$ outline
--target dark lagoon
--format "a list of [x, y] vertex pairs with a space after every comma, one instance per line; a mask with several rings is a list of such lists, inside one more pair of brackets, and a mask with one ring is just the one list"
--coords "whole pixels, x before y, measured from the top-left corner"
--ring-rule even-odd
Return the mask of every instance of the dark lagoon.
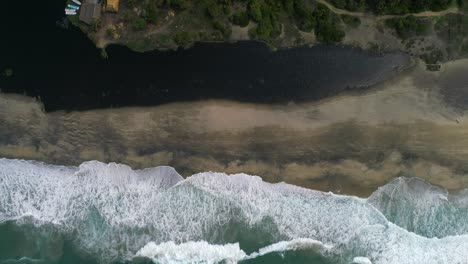
[[410, 58], [402, 53], [387, 54], [371, 54], [351, 47], [318, 45], [314, 47], [302, 47], [273, 51], [261, 43], [251, 42], [233, 43], [204, 43], [187, 50], [136, 53], [122, 46], [112, 46], [107, 49], [108, 59], [104, 59], [91, 41], [75, 27], [71, 26], [65, 29], [60, 26], [63, 22], [65, 1], [38, 1], [30, 3], [26, 9], [20, 1], [6, 0], [0, 9], [4, 34], [0, 43], [0, 70], [13, 69], [13, 77], [0, 79], [1, 92], [24, 94], [40, 98], [47, 111], [62, 110], [80, 110], [113, 107], [155, 105], [172, 102], [211, 99], [224, 99], [260, 103], [279, 103], [300, 102], [320, 99], [348, 89], [367, 87], [385, 78], [391, 73], [408, 65]]

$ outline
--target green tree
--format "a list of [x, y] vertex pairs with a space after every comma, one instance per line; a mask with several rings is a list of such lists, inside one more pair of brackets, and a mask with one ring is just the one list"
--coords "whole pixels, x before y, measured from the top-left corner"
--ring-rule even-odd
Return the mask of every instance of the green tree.
[[394, 29], [399, 37], [403, 39], [406, 39], [414, 36], [418, 36], [426, 34], [429, 28], [429, 21], [423, 18], [416, 17], [411, 15], [411, 16], [387, 19], [385, 22], [387, 26]]
[[331, 2], [335, 7], [352, 11], [361, 11], [365, 9], [366, 5], [366, 4], [365, 0], [331, 0]]
[[217, 18], [221, 15], [222, 11], [221, 6], [215, 1], [217, 0], [204, 0], [204, 4], [206, 8], [208, 15], [212, 18]]
[[213, 27], [221, 33], [224, 39], [228, 39], [232, 33], [231, 28], [219, 21], [214, 21], [213, 26]]
[[232, 23], [239, 26], [244, 27], [248, 25], [250, 20], [248, 15], [247, 12], [241, 12], [234, 14], [231, 19]]
[[451, 2], [451, 0], [432, 0], [429, 5], [429, 9], [433, 11], [440, 11], [448, 8]]
[[267, 17], [263, 19], [258, 23], [256, 32], [259, 37], [266, 40], [270, 39], [270, 36], [272, 32], [273, 28], [273, 26], [270, 18], [268, 17]]
[[319, 4], [314, 12], [314, 15], [316, 19], [315, 34], [317, 38], [320, 42], [329, 43], [339, 42], [343, 39], [345, 35], [344, 31], [340, 29], [339, 25], [337, 23], [337, 19], [336, 15], [329, 10], [325, 5]]
[[146, 23], [145, 19], [144, 19], [140, 17], [139, 17], [134, 20], [133, 25], [134, 29], [139, 31], [145, 29], [146, 25]]
[[312, 10], [308, 7], [305, 4], [302, 0], [295, 0], [294, 3], [294, 15], [297, 22], [298, 28], [303, 31], [308, 32], [312, 31], [316, 25], [316, 21], [313, 14]]
[[284, 9], [289, 16], [292, 17], [295, 15], [295, 9], [294, 4], [295, 6], [294, 0], [283, 0], [283, 5]]
[[186, 9], [190, 7], [190, 1], [188, 0], [165, 0], [167, 5], [168, 5], [174, 8], [182, 10]]
[[145, 3], [144, 8], [145, 13], [144, 14], [144, 19], [149, 23], [155, 23], [157, 20], [157, 7], [155, 3], [150, 1], [149, 1]]
[[257, 22], [261, 21], [262, 19], [262, 3], [264, 3], [260, 0], [250, 0], [248, 7], [249, 17], [250, 15], [251, 19]]

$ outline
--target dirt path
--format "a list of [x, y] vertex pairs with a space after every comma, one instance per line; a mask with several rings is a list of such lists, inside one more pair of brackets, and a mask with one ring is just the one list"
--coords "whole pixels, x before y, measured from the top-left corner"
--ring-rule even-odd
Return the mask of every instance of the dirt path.
[[354, 12], [342, 9], [337, 8], [325, 0], [318, 0], [316, 1], [328, 7], [331, 11], [337, 14], [343, 14], [361, 17], [373, 18], [377, 20], [383, 20], [391, 18], [399, 17], [403, 17], [411, 15], [419, 17], [436, 17], [443, 16], [447, 14], [461, 14], [462, 12], [456, 7], [452, 7], [442, 11], [437, 12], [429, 11], [425, 11], [418, 13], [413, 13], [402, 15], [387, 15], [377, 16], [370, 13], [360, 12]]

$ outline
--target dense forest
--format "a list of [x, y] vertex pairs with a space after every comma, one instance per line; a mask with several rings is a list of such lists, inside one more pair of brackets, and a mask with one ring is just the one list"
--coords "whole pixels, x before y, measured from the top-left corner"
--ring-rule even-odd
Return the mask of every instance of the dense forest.
[[[343, 26], [357, 27], [361, 24], [359, 18], [347, 15], [338, 16], [327, 7], [314, 0], [127, 0], [129, 8], [139, 7], [144, 11], [136, 15], [128, 9], [124, 15], [125, 21], [131, 23], [136, 31], [145, 29], [147, 24], [155, 24], [160, 18], [160, 10], [172, 9], [180, 13], [186, 10], [201, 10], [203, 16], [210, 21], [212, 29], [219, 35], [215, 39], [229, 39], [232, 25], [243, 27], [249, 26], [249, 34], [252, 39], [258, 39], [268, 42], [272, 42], [282, 34], [284, 24], [293, 24], [302, 32], [314, 32], [318, 41], [326, 43], [340, 42], [344, 38], [345, 34]], [[335, 7], [352, 11], [371, 12], [377, 15], [390, 14], [400, 14], [415, 13], [427, 10], [436, 11], [444, 10], [456, 2], [461, 7], [466, 5], [467, 0], [329, 0]], [[413, 17], [409, 17], [405, 19], [395, 19], [387, 21], [386, 25], [396, 30], [399, 37], [404, 39], [410, 36], [423, 34], [427, 27], [427, 22]], [[174, 33], [174, 39], [180, 47], [190, 43], [198, 37], [196, 32], [185, 31]]]
[[[98, 23], [94, 23], [88, 27], [91, 37], [101, 28], [107, 31], [107, 38], [112, 41], [117, 40], [135, 50], [144, 51], [160, 48], [173, 49], [180, 47], [188, 47], [199, 41], [213, 41], [260, 40], [266, 42], [271, 48], [295, 46], [320, 42], [325, 43], [345, 42], [380, 52], [382, 48], [399, 49], [421, 58], [431, 64], [468, 53], [468, 17], [462, 12], [468, 9], [468, 0], [325, 0], [336, 8], [377, 15], [395, 14], [397, 16], [381, 17], [337, 12], [322, 0], [121, 0], [121, 9], [120, 13], [109, 14], [112, 22], [102, 26]], [[452, 9], [445, 14], [438, 14], [431, 16], [411, 15], [423, 11], [439, 11], [455, 7], [460, 9]], [[359, 37], [376, 35], [379, 39]]]
[[[319, 4], [312, 0], [201, 0], [128, 0], [129, 7], [133, 7], [137, 6], [142, 7], [144, 12], [139, 17], [133, 16], [132, 18], [131, 12], [127, 10], [125, 16], [127, 22], [133, 23], [135, 31], [144, 29], [146, 23], [155, 23], [158, 18], [158, 9], [165, 8], [171, 8], [177, 11], [181, 12], [187, 9], [202, 6], [205, 11], [205, 16], [212, 21], [213, 28], [219, 31], [223, 37], [227, 38], [230, 34], [230, 24], [246, 27], [252, 21], [257, 26], [249, 31], [250, 35], [254, 38], [263, 40], [269, 42], [278, 37], [282, 31], [282, 25], [285, 19], [292, 21], [301, 31], [308, 32], [314, 31], [319, 41], [326, 42], [339, 42], [346, 35], [340, 25], [340, 17], [331, 12], [326, 6]], [[188, 42], [189, 33], [184, 33], [176, 39], [182, 43]]]

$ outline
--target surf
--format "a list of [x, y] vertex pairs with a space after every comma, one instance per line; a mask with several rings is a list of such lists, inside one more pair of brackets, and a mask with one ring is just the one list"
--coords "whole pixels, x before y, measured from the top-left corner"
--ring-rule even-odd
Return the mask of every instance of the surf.
[[[58, 263], [62, 262], [71, 251], [77, 257], [101, 263], [130, 262], [143, 258], [158, 263], [214, 263], [230, 261], [234, 263], [249, 263], [273, 256], [280, 258], [314, 259], [326, 263], [464, 263], [468, 257], [468, 235], [463, 225], [453, 222], [463, 216], [465, 193], [450, 195], [439, 188], [415, 179], [399, 178], [382, 187], [366, 199], [311, 190], [284, 183], [267, 183], [257, 176], [208, 172], [196, 174], [184, 179], [171, 166], [134, 170], [125, 165], [112, 163], [106, 164], [95, 161], [86, 162], [76, 167], [56, 166], [33, 161], [0, 159], [0, 236], [11, 235], [19, 238], [11, 248], [24, 248], [20, 251], [8, 250], [8, 245], [0, 245], [0, 261], [7, 262], [26, 258]], [[434, 206], [443, 211], [434, 215], [446, 215], [443, 223], [429, 223], [441, 218], [422, 216], [434, 214]], [[434, 197], [428, 200], [433, 206], [419, 204], [426, 198], [420, 193]], [[444, 212], [446, 203], [457, 210]], [[419, 229], [407, 223], [414, 223], [425, 226]], [[442, 224], [451, 230], [441, 229]], [[409, 199], [420, 195], [420, 199]]]

